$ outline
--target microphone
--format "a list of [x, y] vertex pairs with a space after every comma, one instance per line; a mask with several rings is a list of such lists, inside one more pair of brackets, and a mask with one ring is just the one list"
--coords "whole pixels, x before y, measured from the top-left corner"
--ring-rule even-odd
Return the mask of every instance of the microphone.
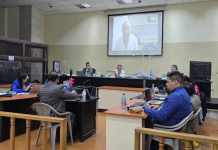
[[72, 68], [71, 70], [70, 68], [70, 78], [72, 76], [73, 72]]

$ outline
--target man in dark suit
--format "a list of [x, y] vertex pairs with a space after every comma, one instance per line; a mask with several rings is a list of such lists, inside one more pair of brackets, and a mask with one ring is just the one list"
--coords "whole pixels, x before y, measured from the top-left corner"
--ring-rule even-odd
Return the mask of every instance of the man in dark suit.
[[48, 104], [55, 108], [58, 112], [65, 112], [65, 104], [64, 99], [73, 99], [79, 96], [77, 93], [67, 92], [69, 91], [64, 90], [64, 86], [62, 85], [58, 85], [59, 78], [57, 74], [56, 73], [52, 73], [48, 75], [48, 83], [47, 83], [41, 87], [38, 93], [38, 95], [40, 99], [40, 101]]
[[96, 69], [91, 67], [90, 62], [86, 62], [86, 66], [87, 67], [83, 68], [83, 74], [84, 76], [88, 76], [88, 77], [92, 76], [96, 73]]

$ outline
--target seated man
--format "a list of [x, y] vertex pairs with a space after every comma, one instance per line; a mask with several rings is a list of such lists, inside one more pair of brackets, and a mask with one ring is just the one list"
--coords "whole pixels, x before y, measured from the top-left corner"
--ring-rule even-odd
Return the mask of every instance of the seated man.
[[86, 62], [86, 66], [87, 67], [83, 68], [83, 75], [86, 76], [90, 77], [94, 75], [96, 73], [96, 69], [91, 67], [90, 62]]
[[169, 94], [166, 98], [165, 100], [159, 108], [151, 106], [148, 107], [150, 108], [144, 108], [144, 112], [150, 116], [153, 122], [158, 124], [172, 126], [170, 125], [174, 125], [180, 122], [181, 121], [192, 112], [192, 106], [190, 97], [186, 91], [182, 86], [183, 79], [183, 75], [179, 72], [175, 71], [177, 72], [172, 72], [167, 75], [168, 79], [167, 80], [166, 87], [169, 92]]
[[115, 73], [114, 71], [115, 75], [116, 78], [122, 77], [120, 78], [127, 76], [125, 74], [125, 70], [124, 72], [123, 68], [121, 64], [118, 64], [116, 70], [115, 68]]
[[40, 101], [48, 104], [55, 108], [58, 112], [65, 112], [65, 104], [64, 99], [70, 99], [75, 98], [79, 96], [77, 93], [73, 93], [65, 91], [63, 85], [59, 85], [57, 84], [59, 80], [58, 75], [56, 73], [52, 73], [48, 75], [48, 83], [47, 83], [40, 88], [38, 95], [40, 99]]
[[[57, 83], [59, 82], [59, 78], [57, 74], [58, 73], [52, 73], [47, 76], [48, 82], [45, 84], [39, 89], [38, 96], [41, 102], [48, 104], [58, 111], [58, 112], [62, 113], [66, 111], [66, 108], [64, 99], [71, 99], [75, 98], [79, 96], [78, 94], [74, 92], [74, 93], [69, 92], [65, 90], [64, 89], [64, 85], [58, 85]], [[72, 131], [74, 131], [75, 127], [75, 114], [71, 113], [70, 116], [72, 127]], [[73, 133], [74, 135], [74, 132]]]

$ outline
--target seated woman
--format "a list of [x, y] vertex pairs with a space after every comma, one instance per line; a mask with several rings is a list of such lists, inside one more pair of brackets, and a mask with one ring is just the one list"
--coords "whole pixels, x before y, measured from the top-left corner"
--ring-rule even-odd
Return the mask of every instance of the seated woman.
[[194, 112], [196, 112], [201, 106], [201, 102], [200, 98], [199, 89], [196, 84], [192, 83], [192, 82], [188, 76], [184, 75], [183, 87], [184, 87], [191, 98], [192, 106]]
[[32, 84], [28, 82], [29, 78], [30, 77], [26, 74], [21, 74], [23, 75], [19, 75], [17, 79], [14, 81], [13, 82], [11, 86], [11, 91], [13, 91], [17, 93], [27, 92], [30, 91]]

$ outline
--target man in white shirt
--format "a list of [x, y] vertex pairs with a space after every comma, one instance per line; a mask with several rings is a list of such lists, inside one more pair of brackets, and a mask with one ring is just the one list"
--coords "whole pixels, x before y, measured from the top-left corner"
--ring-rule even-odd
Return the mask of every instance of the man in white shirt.
[[138, 40], [136, 36], [135, 35], [131, 33], [131, 26], [127, 21], [123, 23], [122, 28], [122, 36], [120, 36], [116, 42], [115, 49], [113, 50], [117, 51], [121, 51], [126, 50], [130, 51], [134, 50], [138, 50]]
[[126, 75], [125, 76], [125, 72], [122, 68], [122, 65], [120, 64], [118, 64], [116, 69], [115, 70], [115, 77], [119, 78], [120, 77], [125, 77]]

